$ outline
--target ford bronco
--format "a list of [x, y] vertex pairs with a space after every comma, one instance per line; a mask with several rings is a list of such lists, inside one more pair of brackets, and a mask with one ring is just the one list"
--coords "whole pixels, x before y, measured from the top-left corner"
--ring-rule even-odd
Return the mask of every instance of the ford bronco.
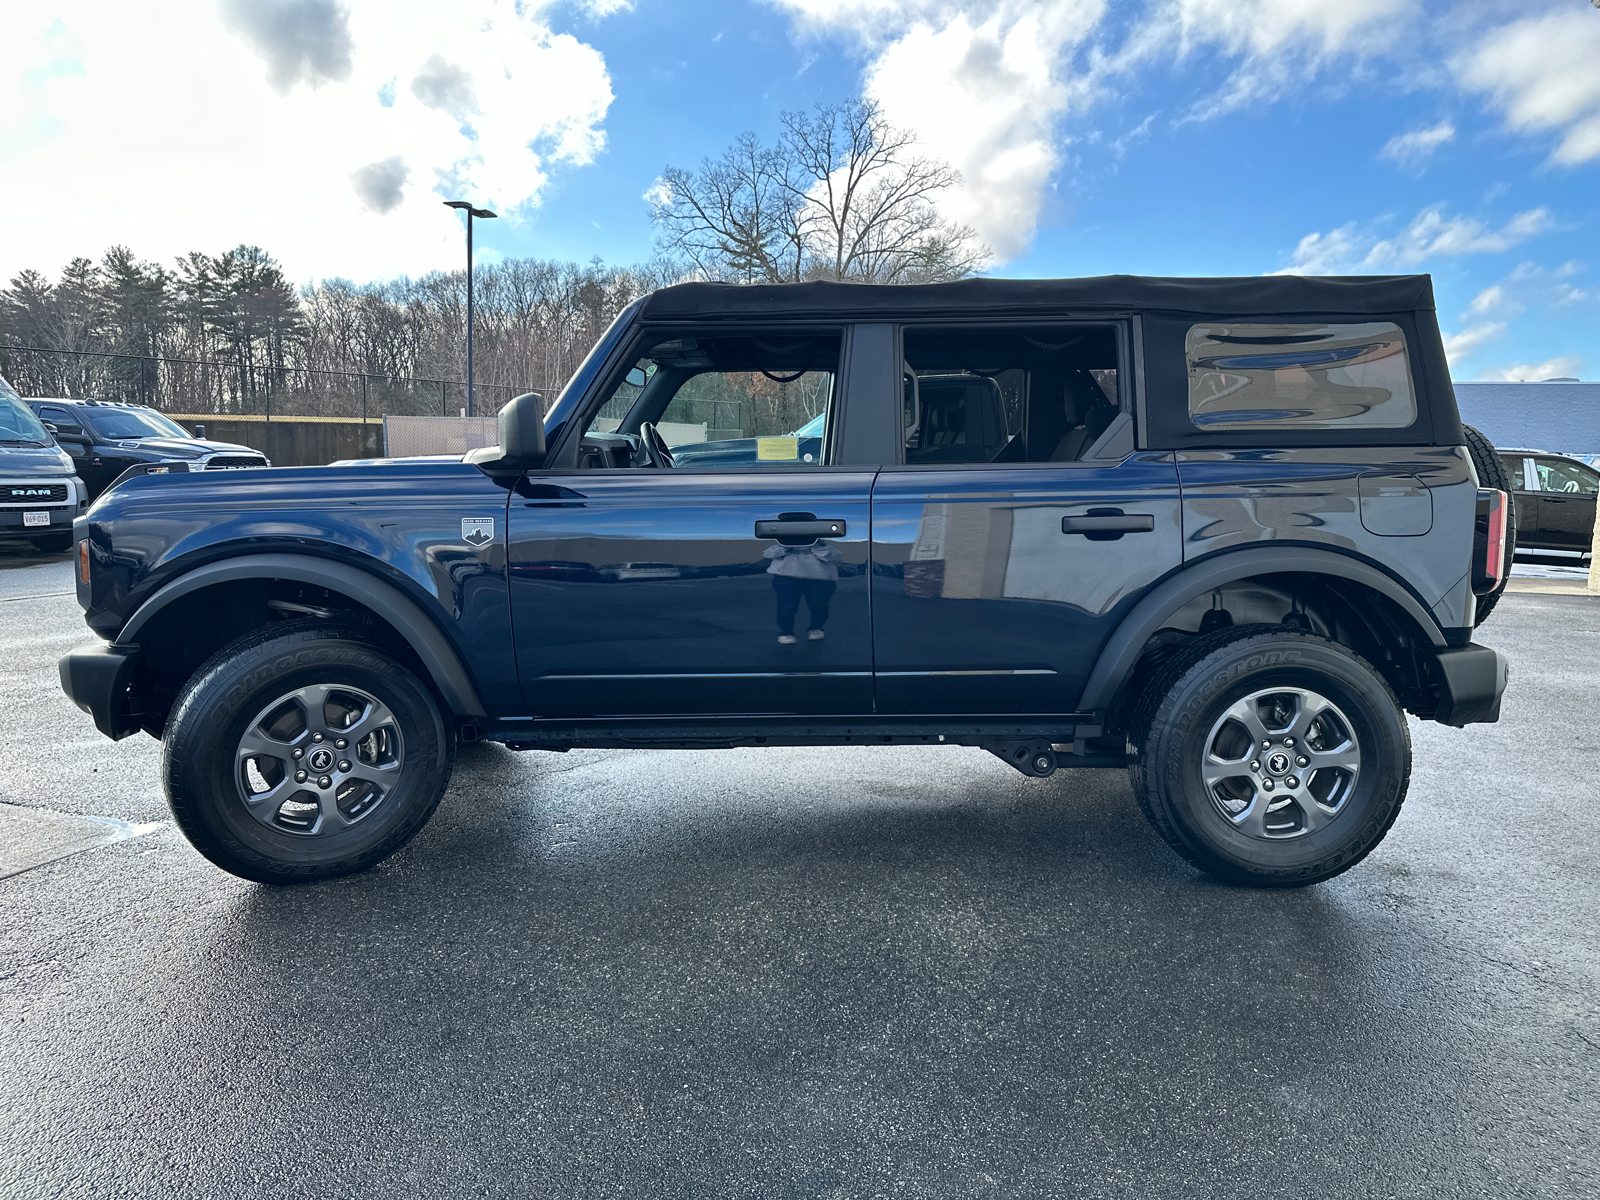
[[983, 746], [1025, 774], [1127, 766], [1138, 802], [1161, 837], [1196, 867], [1241, 884], [1300, 885], [1330, 878], [1373, 850], [1399, 814], [1411, 769], [1407, 713], [1453, 726], [1497, 720], [1508, 664], [1471, 636], [1503, 585], [1514, 528], [1492, 449], [1459, 421], [1427, 276], [1349, 278], [978, 280], [923, 286], [681, 284], [647, 295], [618, 316], [547, 412], [531, 392], [501, 411], [499, 444], [454, 461], [127, 476], [77, 521], [77, 589], [96, 642], [62, 659], [63, 688], [111, 739], [141, 730], [164, 741], [164, 784], [176, 822], [201, 853], [238, 876], [281, 884], [362, 870], [405, 845], [440, 803], [459, 743], [488, 738], [516, 749], [918, 744]]

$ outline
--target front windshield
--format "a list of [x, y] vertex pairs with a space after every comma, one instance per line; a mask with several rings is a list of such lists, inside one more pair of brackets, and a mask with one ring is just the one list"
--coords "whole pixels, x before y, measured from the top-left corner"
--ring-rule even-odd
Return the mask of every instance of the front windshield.
[[34, 414], [22, 402], [0, 394], [0, 443], [50, 445], [52, 440], [48, 432]]
[[113, 440], [155, 437], [189, 439], [189, 433], [170, 419], [151, 410], [102, 408], [92, 411], [88, 418], [101, 437]]

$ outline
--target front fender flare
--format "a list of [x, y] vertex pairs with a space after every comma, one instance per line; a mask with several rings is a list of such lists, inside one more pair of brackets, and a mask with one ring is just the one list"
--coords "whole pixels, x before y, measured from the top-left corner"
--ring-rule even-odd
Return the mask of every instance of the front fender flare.
[[1442, 630], [1418, 598], [1390, 575], [1351, 556], [1317, 548], [1275, 545], [1222, 552], [1183, 568], [1150, 591], [1123, 620], [1099, 656], [1077, 707], [1082, 712], [1105, 712], [1132, 671], [1146, 642], [1176, 611], [1195, 598], [1234, 581], [1260, 575], [1307, 574], [1328, 576], [1365, 585], [1393, 600], [1412, 620], [1437, 650], [1447, 646]]
[[135, 612], [119, 632], [113, 646], [136, 646], [141, 629], [171, 603], [183, 596], [218, 583], [249, 579], [282, 579], [328, 588], [363, 604], [398, 631], [428, 673], [450, 710], [458, 716], [483, 717], [487, 715], [465, 666], [447, 638], [425, 611], [396, 587], [355, 566], [307, 554], [277, 553], [237, 556], [204, 564], [172, 581], [150, 596]]

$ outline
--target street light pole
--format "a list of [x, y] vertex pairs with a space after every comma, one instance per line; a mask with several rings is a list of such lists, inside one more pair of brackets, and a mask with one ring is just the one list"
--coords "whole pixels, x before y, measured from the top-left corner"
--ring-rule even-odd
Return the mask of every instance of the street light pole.
[[467, 401], [466, 412], [469, 417], [474, 415], [473, 346], [473, 230], [472, 223], [474, 218], [489, 219], [495, 218], [497, 214], [489, 210], [476, 208], [466, 201], [453, 200], [444, 202], [446, 206], [465, 211], [466, 217], [467, 251]]

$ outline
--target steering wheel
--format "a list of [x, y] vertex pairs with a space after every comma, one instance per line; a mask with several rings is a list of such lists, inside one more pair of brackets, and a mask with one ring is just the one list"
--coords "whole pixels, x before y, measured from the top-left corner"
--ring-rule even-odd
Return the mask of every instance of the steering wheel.
[[672, 468], [675, 464], [671, 451], [654, 423], [646, 421], [640, 425], [640, 434], [650, 466], [656, 468]]

